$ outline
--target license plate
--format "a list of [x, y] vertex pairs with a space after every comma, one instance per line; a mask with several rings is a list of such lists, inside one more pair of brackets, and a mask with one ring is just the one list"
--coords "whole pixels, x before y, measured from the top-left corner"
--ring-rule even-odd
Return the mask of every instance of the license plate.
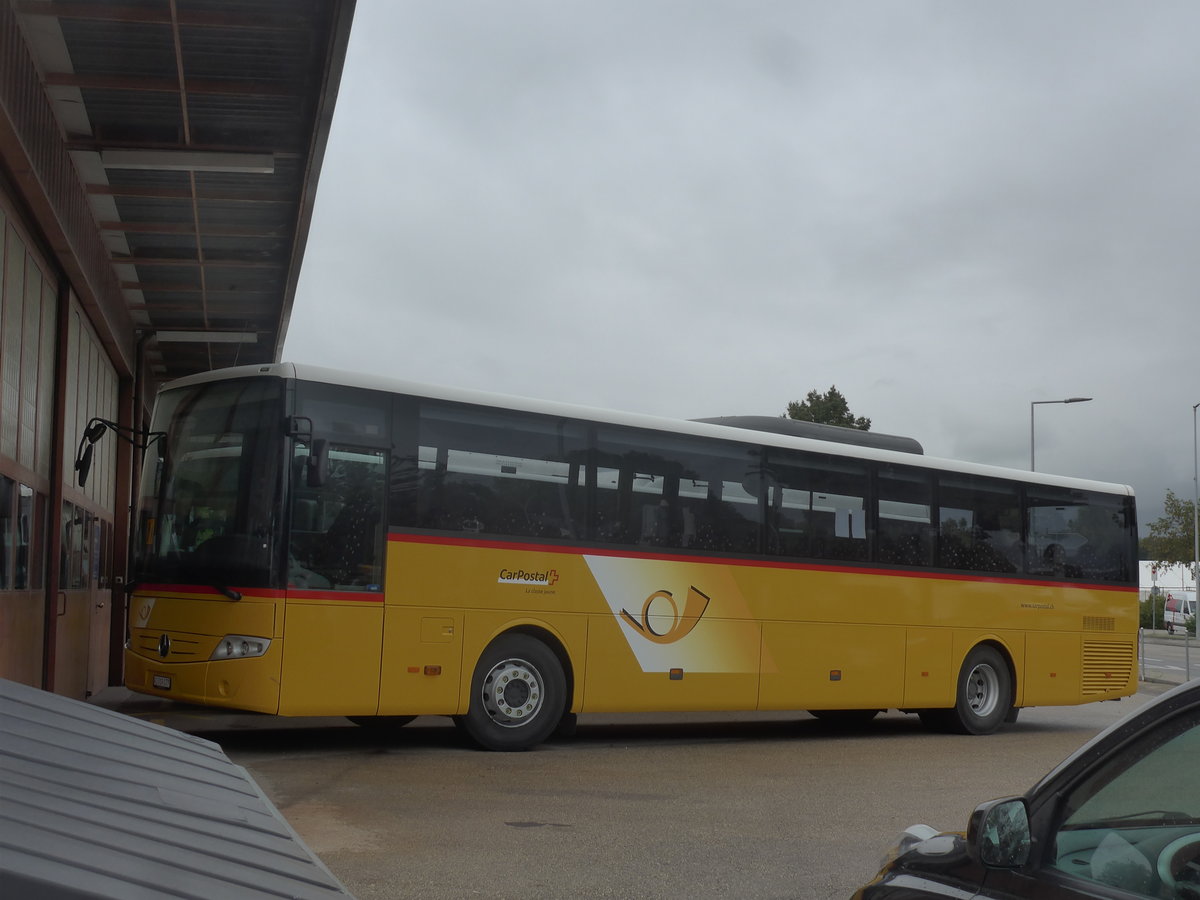
[[161, 675], [154, 675], [152, 679], [152, 684], [155, 689], [166, 690], [171, 690], [172, 680], [171, 676]]

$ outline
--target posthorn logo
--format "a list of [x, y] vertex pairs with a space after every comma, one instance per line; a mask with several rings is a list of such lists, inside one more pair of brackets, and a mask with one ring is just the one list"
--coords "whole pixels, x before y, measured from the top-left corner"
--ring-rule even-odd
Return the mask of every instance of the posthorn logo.
[[552, 586], [560, 579], [556, 569], [541, 571], [529, 571], [521, 569], [510, 570], [503, 567], [499, 572], [498, 583], [504, 584]]
[[621, 616], [646, 639], [657, 644], [669, 644], [678, 641], [692, 632], [708, 607], [711, 598], [695, 587], [691, 585], [681, 607], [669, 590], [658, 590], [646, 597], [639, 617], [625, 609], [621, 608]]

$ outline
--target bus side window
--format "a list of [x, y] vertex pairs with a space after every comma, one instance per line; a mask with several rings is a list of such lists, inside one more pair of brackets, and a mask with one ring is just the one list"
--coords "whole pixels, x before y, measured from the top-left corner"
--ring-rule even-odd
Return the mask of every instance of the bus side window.
[[[715, 532], [721, 536], [720, 549], [733, 552], [758, 553], [761, 528], [760, 498], [739, 481], [715, 479], [710, 486], [709, 505], [709, 520]], [[760, 483], [749, 485], [756, 490], [763, 489]]]
[[942, 474], [939, 478], [939, 517], [938, 565], [943, 568], [998, 573], [1014, 573], [1020, 571], [1021, 557], [1020, 534], [1021, 523], [1020, 498], [1015, 484], [986, 478]]
[[420, 405], [415, 518], [420, 527], [454, 532], [562, 540], [576, 539], [585, 533], [583, 492], [587, 473], [583, 465], [584, 433], [578, 424], [547, 416], [430, 402]]
[[670, 499], [664, 492], [666, 477], [636, 472], [633, 477], [633, 506], [639, 530], [637, 543], [641, 545], [662, 546], [670, 543], [671, 517]]
[[867, 471], [865, 463], [854, 460], [772, 449], [768, 451], [767, 463], [773, 479], [768, 500], [770, 523], [768, 531], [768, 548], [771, 553], [786, 556], [862, 561], [867, 559], [866, 521]]
[[740, 444], [707, 444], [687, 435], [671, 435], [634, 429], [612, 428], [597, 431], [597, 475], [594, 493], [595, 536], [601, 541], [716, 552], [758, 553], [761, 539], [761, 482], [758, 477], [748, 480], [748, 474], [761, 472], [761, 450], [755, 446]]
[[331, 445], [329, 449], [329, 476], [321, 486], [308, 487], [304, 460], [308, 448], [298, 445], [293, 467], [291, 529], [288, 568], [288, 585], [299, 588], [374, 591], [382, 590], [385, 537], [384, 518], [385, 454], [378, 450]]
[[932, 486], [929, 473], [922, 470], [884, 464], [879, 467], [877, 481], [878, 501], [878, 525], [875, 561], [886, 564], [909, 566], [929, 566], [933, 563], [934, 531], [931, 518], [932, 498]]
[[617, 467], [601, 466], [596, 468], [595, 501], [595, 533], [598, 540], [609, 542], [622, 543], [629, 541], [628, 532], [622, 519], [620, 490], [621, 472]]

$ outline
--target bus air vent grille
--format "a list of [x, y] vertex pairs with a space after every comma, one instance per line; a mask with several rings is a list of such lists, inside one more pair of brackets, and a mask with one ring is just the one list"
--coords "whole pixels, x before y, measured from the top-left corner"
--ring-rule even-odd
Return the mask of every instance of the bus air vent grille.
[[1107, 694], [1123, 688], [1128, 684], [1133, 670], [1134, 662], [1134, 648], [1132, 643], [1125, 643], [1094, 641], [1085, 641], [1083, 648], [1083, 662], [1082, 695], [1087, 696]]
[[1083, 630], [1088, 631], [1098, 631], [1111, 632], [1115, 631], [1115, 620], [1113, 617], [1093, 616], [1085, 616], [1083, 619]]

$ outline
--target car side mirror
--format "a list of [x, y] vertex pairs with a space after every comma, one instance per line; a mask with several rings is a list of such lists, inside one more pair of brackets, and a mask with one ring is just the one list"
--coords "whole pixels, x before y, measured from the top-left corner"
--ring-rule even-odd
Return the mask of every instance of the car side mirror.
[[1017, 868], [1025, 865], [1029, 859], [1031, 844], [1031, 832], [1026, 804], [1023, 798], [1009, 798], [990, 801], [979, 806], [972, 814], [968, 825], [967, 838], [968, 851], [986, 866], [996, 868]]

